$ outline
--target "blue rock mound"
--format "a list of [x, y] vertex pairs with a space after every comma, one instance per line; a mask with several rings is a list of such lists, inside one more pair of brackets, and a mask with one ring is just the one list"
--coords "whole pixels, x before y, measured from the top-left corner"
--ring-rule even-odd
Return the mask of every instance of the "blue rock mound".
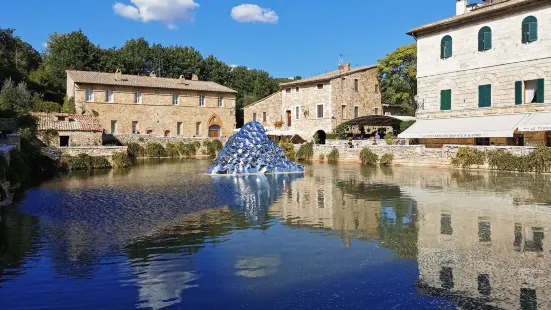
[[242, 129], [236, 134], [230, 137], [224, 148], [220, 151], [216, 159], [205, 173], [213, 175], [227, 174], [231, 175], [240, 174], [266, 174], [289, 173], [300, 173], [304, 172], [304, 166], [293, 162], [287, 158], [283, 149], [278, 145], [267, 138], [266, 131], [260, 123], [256, 122], [251, 122], [244, 125]]

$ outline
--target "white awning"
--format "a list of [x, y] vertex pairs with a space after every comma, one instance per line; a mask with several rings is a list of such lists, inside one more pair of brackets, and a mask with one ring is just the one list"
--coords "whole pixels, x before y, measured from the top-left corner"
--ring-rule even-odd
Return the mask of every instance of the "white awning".
[[460, 117], [436, 119], [419, 119], [409, 128], [398, 136], [400, 138], [473, 138], [513, 137], [514, 132], [518, 127], [530, 114], [512, 114], [508, 115], [479, 116], [471, 117]]
[[536, 112], [538, 113], [533, 113], [527, 117], [523, 122], [518, 128], [518, 131], [528, 132], [539, 131], [551, 131], [551, 112]]

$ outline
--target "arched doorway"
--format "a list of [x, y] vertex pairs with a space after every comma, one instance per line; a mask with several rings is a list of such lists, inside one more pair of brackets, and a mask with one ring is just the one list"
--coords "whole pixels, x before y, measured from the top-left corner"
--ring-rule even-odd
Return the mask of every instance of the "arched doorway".
[[325, 145], [326, 143], [326, 135], [325, 131], [321, 130], [318, 130], [315, 135], [317, 135], [318, 139], [317, 138], [318, 144]]
[[164, 133], [164, 137], [170, 137], [171, 133], [170, 130], [166, 130]]
[[216, 138], [217, 138], [221, 136], [221, 130], [220, 126], [216, 125], [213, 125], [209, 127], [209, 137]]
[[146, 134], [150, 135], [148, 134], [153, 134], [153, 129], [147, 129], [146, 132]]
[[290, 127], [291, 127], [292, 123], [292, 112], [289, 110], [286, 111], [287, 119], [287, 126]]

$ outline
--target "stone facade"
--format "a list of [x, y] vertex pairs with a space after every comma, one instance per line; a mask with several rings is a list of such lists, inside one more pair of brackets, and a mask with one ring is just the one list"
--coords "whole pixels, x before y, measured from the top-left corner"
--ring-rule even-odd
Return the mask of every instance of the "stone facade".
[[[58, 131], [59, 137], [52, 140], [49, 146], [55, 146], [59, 147], [62, 140], [67, 136], [68, 141], [68, 145], [72, 147], [89, 146], [102, 146], [102, 133], [98, 132], [70, 131]], [[41, 136], [39, 133], [38, 137], [40, 138]]]
[[[281, 111], [283, 97], [282, 96], [282, 92], [277, 92], [259, 101], [244, 108], [245, 114], [245, 123], [249, 122], [254, 121], [260, 122], [265, 128], [275, 128], [276, 126], [275, 121], [283, 121]], [[264, 119], [264, 113], [266, 114]]]
[[107, 157], [109, 161], [112, 161], [112, 156], [117, 153], [122, 152], [127, 152], [127, 146], [84, 146], [82, 147], [66, 147], [62, 148], [54, 147], [42, 147], [40, 151], [42, 155], [46, 156], [59, 163], [62, 155], [78, 156], [80, 154], [86, 154], [93, 157], [98, 156], [103, 156]]
[[[141, 133], [148, 133], [158, 136], [198, 136], [202, 137], [215, 136], [231, 136], [235, 127], [235, 112], [236, 96], [235, 92], [205, 91], [130, 86], [110, 85], [91, 83], [74, 83], [68, 74], [68, 81], [67, 96], [75, 98], [75, 102], [77, 113], [86, 112], [94, 115], [98, 118], [103, 129], [108, 133], [132, 133], [134, 128]], [[91, 89], [93, 93], [93, 99], [87, 101], [86, 95], [87, 89]], [[112, 93], [112, 102], [107, 102], [107, 91]], [[140, 92], [141, 96], [140, 103], [136, 103], [136, 92]], [[204, 105], [200, 105], [202, 95], [204, 98]], [[223, 105], [219, 106], [220, 97]], [[153, 76], [149, 79], [158, 79]]]
[[159, 143], [165, 147], [167, 143], [177, 143], [181, 142], [186, 143], [191, 143], [197, 141], [201, 143], [201, 146], [206, 140], [210, 140], [219, 139], [224, 145], [228, 138], [219, 138], [197, 137], [178, 137], [180, 136], [172, 137], [160, 137], [152, 135], [148, 135], [140, 134], [142, 135], [130, 134], [116, 134], [112, 136], [122, 144], [126, 145], [130, 143], [137, 143], [141, 145], [145, 145], [149, 143]]
[[[254, 113], [256, 113], [257, 121], [262, 121], [263, 112], [267, 112], [268, 119], [267, 124], [273, 126], [272, 120], [283, 120], [282, 131], [299, 132], [309, 139], [317, 132], [321, 130], [327, 134], [332, 133], [334, 128], [343, 122], [358, 117], [373, 114], [382, 114], [381, 95], [379, 91], [377, 71], [376, 66], [351, 69], [347, 67], [338, 71], [319, 76], [280, 85], [281, 89], [277, 96], [272, 96], [255, 103], [245, 108], [245, 122], [252, 122]], [[323, 106], [319, 112], [324, 111], [318, 114], [318, 106]]]

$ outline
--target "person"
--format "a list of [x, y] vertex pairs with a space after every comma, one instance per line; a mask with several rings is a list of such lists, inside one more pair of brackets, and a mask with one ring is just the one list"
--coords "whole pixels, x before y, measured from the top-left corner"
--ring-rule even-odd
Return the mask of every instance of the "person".
[[376, 133], [375, 138], [375, 140], [378, 140], [382, 138], [380, 136], [379, 133]]

